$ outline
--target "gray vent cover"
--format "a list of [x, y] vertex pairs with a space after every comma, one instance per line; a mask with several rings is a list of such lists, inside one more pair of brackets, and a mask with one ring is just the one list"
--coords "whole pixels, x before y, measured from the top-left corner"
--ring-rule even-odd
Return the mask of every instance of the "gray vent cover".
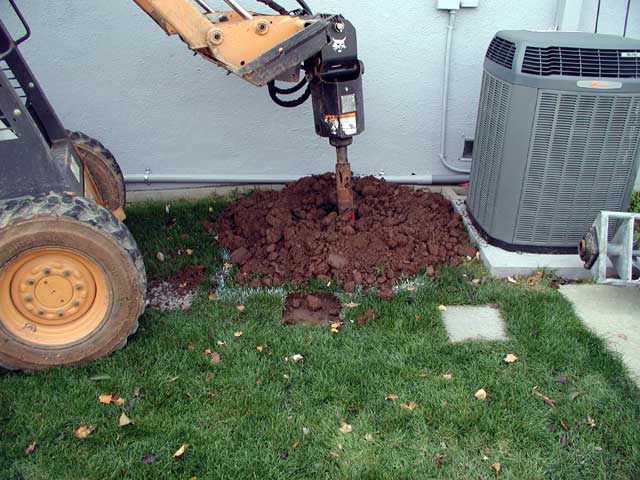
[[[618, 211], [627, 210], [639, 164], [640, 118], [640, 79], [636, 78], [636, 63], [640, 61], [633, 52], [640, 52], [640, 41], [602, 35], [550, 32], [504, 31], [495, 37], [514, 45], [513, 61], [509, 68], [501, 58], [487, 54], [481, 92], [468, 202], [469, 211], [476, 224], [490, 242], [511, 250], [558, 251], [575, 251], [578, 242], [602, 210]], [[537, 76], [522, 70], [533, 72], [531, 52], [537, 52]], [[624, 73], [619, 78], [611, 76], [614, 71]], [[597, 76], [581, 75], [598, 71]], [[592, 51], [601, 53], [594, 58]]]

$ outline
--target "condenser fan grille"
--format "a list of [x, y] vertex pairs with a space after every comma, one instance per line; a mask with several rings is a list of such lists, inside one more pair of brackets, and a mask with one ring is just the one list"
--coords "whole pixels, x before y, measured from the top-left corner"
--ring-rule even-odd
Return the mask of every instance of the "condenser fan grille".
[[509, 69], [512, 69], [516, 47], [514, 43], [499, 37], [494, 37], [488, 49], [486, 56], [493, 61]]
[[540, 48], [528, 46], [526, 49], [522, 69], [522, 73], [540, 76], [549, 76], [556, 75], [582, 77], [611, 78], [640, 78], [640, 51], [628, 50], [557, 47]]

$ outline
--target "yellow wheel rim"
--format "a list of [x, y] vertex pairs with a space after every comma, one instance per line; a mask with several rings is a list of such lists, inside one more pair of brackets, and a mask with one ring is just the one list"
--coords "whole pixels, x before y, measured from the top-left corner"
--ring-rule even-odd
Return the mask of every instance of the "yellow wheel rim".
[[110, 305], [108, 284], [105, 273], [97, 264], [75, 251], [59, 248], [47, 248], [24, 253], [12, 261], [0, 275], [0, 322], [11, 334], [20, 339], [34, 344], [53, 347], [74, 343], [84, 338], [96, 330], [106, 317]]

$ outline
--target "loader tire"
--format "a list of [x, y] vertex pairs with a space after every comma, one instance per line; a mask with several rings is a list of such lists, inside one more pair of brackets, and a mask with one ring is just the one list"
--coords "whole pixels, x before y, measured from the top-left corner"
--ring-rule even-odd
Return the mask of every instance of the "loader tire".
[[102, 206], [112, 211], [124, 208], [126, 203], [126, 192], [124, 178], [121, 170], [114, 156], [103, 144], [81, 132], [73, 132], [67, 131], [68, 137], [77, 149], [84, 167], [88, 169], [90, 175], [103, 202]]
[[82, 364], [110, 354], [125, 345], [128, 337], [137, 330], [139, 316], [145, 311], [146, 277], [140, 252], [127, 227], [110, 212], [85, 198], [64, 194], [52, 193], [0, 203], [0, 367], [11, 370], [37, 371], [56, 366]]

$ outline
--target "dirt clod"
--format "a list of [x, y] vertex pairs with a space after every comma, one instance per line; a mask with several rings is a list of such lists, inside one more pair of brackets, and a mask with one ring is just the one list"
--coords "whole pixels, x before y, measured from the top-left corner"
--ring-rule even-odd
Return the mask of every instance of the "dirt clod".
[[375, 313], [372, 309], [368, 309], [366, 313], [362, 315], [357, 318], [357, 323], [362, 326], [366, 325], [367, 323], [375, 318]]
[[291, 325], [309, 325], [314, 326], [328, 324], [338, 321], [341, 308], [340, 304], [337, 298], [333, 295], [325, 293], [321, 293], [314, 295], [306, 295], [298, 293], [292, 293], [287, 297], [284, 316], [284, 323]]
[[450, 202], [439, 194], [395, 185], [370, 177], [353, 179], [356, 210], [356, 221], [337, 215], [335, 180], [333, 173], [304, 178], [289, 185], [282, 191], [257, 191], [229, 206], [220, 217], [219, 243], [232, 252], [232, 261], [241, 267], [236, 279], [241, 284], [259, 277], [262, 285], [303, 284], [315, 278], [324, 282], [333, 281], [345, 290], [352, 291], [358, 285], [364, 286], [389, 287], [401, 277], [409, 277], [423, 271], [431, 276], [435, 275], [434, 265], [460, 263], [468, 257], [475, 257], [476, 250], [470, 244], [460, 216], [454, 213]]

